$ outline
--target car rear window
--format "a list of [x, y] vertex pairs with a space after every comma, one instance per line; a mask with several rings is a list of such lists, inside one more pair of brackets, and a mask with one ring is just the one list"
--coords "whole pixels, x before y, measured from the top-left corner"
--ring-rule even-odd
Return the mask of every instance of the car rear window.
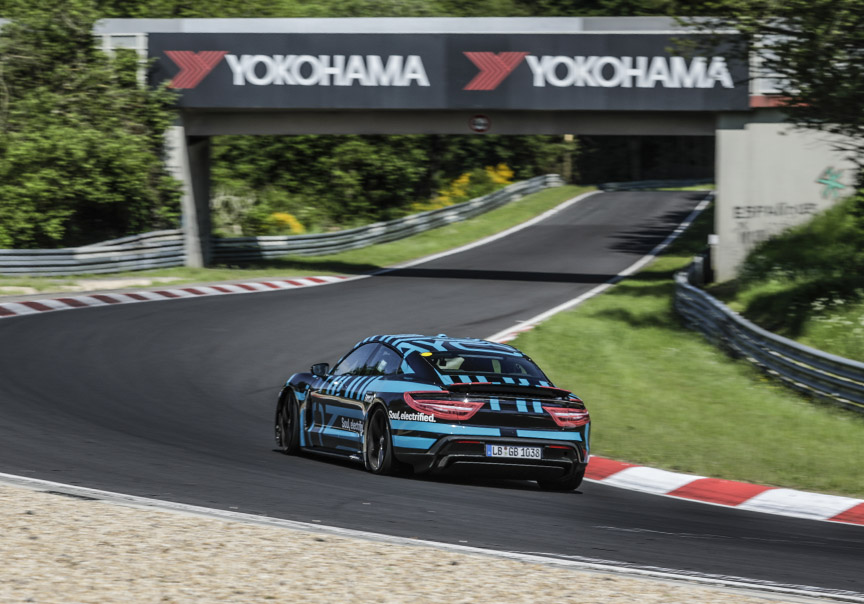
[[440, 373], [446, 375], [464, 375], [522, 377], [532, 377], [542, 379], [546, 379], [542, 371], [529, 359], [512, 355], [497, 355], [493, 353], [437, 352], [423, 357]]

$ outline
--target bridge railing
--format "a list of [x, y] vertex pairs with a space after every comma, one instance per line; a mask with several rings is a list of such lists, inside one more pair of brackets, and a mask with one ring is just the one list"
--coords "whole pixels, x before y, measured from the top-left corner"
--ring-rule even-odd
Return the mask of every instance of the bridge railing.
[[689, 327], [703, 333], [709, 340], [725, 349], [734, 356], [746, 359], [773, 377], [806, 394], [831, 401], [864, 414], [864, 363], [830, 354], [774, 334], [745, 319], [705, 292], [689, 283], [686, 270], [676, 274], [674, 307]]
[[[246, 261], [290, 255], [318, 255], [334, 253], [394, 240], [478, 215], [544, 189], [565, 184], [558, 175], [544, 175], [510, 185], [488, 195], [455, 205], [353, 229], [312, 235], [213, 238], [213, 258], [219, 261]], [[164, 230], [136, 235], [80, 247], [51, 250], [0, 250], [0, 274], [54, 276], [109, 273], [180, 266], [185, 262], [183, 230]]]

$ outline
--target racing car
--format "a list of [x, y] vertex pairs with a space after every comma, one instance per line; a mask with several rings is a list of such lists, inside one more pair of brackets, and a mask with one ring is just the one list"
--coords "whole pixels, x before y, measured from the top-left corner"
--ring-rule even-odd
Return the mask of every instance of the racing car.
[[589, 456], [590, 416], [582, 401], [570, 391], [555, 387], [531, 358], [509, 345], [471, 338], [411, 335], [373, 335], [359, 342], [331, 368], [328, 363], [313, 364], [309, 372], [292, 374], [279, 393], [275, 419], [275, 436], [278, 449], [289, 455], [304, 451], [361, 461], [367, 470], [376, 474], [461, 470], [486, 476], [535, 480], [542, 490], [573, 490], [581, 484]]

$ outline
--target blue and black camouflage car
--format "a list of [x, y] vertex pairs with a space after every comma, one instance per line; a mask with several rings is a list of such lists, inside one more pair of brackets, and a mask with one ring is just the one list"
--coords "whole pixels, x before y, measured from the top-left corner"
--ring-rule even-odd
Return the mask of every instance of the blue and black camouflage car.
[[457, 469], [482, 475], [536, 480], [541, 488], [552, 490], [573, 490], [581, 484], [589, 456], [589, 415], [582, 401], [567, 390], [556, 388], [530, 358], [511, 346], [477, 339], [414, 335], [382, 335], [369, 337], [356, 344], [331, 370], [327, 363], [313, 364], [310, 372], [290, 376], [279, 396], [275, 421], [276, 442], [283, 453], [294, 454], [301, 450], [362, 461], [366, 469], [379, 475], [412, 470], [416, 473]]

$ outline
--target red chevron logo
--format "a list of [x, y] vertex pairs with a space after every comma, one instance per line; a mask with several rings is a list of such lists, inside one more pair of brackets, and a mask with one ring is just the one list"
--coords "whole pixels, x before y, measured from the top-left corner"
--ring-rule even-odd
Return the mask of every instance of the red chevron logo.
[[464, 52], [463, 54], [481, 71], [462, 89], [467, 90], [494, 90], [519, 64], [529, 52], [502, 52], [497, 54], [492, 52]]
[[183, 51], [169, 50], [164, 53], [181, 69], [170, 82], [170, 87], [177, 89], [191, 89], [196, 87], [213, 69], [222, 59], [228, 51], [202, 51], [197, 53], [193, 51]]

